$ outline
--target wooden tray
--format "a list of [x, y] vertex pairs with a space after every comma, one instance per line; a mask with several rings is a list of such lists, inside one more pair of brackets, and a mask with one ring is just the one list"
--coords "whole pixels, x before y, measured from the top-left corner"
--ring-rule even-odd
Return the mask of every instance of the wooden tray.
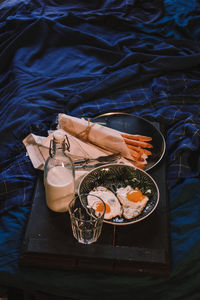
[[70, 222], [68, 213], [54, 213], [46, 207], [42, 173], [38, 177], [33, 200], [32, 208], [28, 224], [26, 230], [19, 262], [23, 266], [43, 267], [48, 268], [82, 270], [132, 274], [136, 273], [161, 276], [169, 276], [170, 270], [169, 247], [170, 249], [169, 236], [168, 207], [167, 202], [166, 177], [166, 163], [164, 157], [160, 163], [148, 172], [156, 181], [160, 190], [160, 201], [155, 211], [147, 219], [135, 224], [124, 226], [115, 226], [108, 224], [104, 224], [101, 236], [96, 243], [89, 245], [84, 245], [77, 243], [72, 234]]

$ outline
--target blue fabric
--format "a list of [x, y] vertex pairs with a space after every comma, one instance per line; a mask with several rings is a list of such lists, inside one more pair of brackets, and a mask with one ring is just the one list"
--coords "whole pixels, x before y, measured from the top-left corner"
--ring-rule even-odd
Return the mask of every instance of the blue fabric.
[[[160, 0], [148, 1], [121, 0], [107, 1], [53, 1], [6, 0], [0, 3], [0, 135], [1, 139], [0, 152], [0, 285], [5, 286], [29, 287], [61, 295], [77, 296], [81, 299], [93, 299], [104, 295], [110, 297], [132, 299], [132, 294], [137, 299], [146, 299], [147, 294], [164, 299], [187, 299], [191, 294], [192, 299], [199, 299], [200, 262], [199, 264], [200, 230], [199, 172], [200, 168], [200, 34], [200, 5], [198, 0], [185, 1]], [[22, 143], [23, 138], [31, 132], [42, 136], [47, 135], [47, 130], [56, 128], [56, 118], [58, 113], [62, 112], [79, 117], [92, 117], [109, 111], [121, 111], [144, 117], [150, 121], [159, 121], [166, 129], [167, 159], [167, 181], [169, 196], [172, 266], [170, 279], [143, 278], [135, 276], [113, 276], [109, 275], [54, 271], [49, 272], [35, 269], [25, 270], [18, 267], [18, 260], [22, 239], [30, 210], [36, 175]]]

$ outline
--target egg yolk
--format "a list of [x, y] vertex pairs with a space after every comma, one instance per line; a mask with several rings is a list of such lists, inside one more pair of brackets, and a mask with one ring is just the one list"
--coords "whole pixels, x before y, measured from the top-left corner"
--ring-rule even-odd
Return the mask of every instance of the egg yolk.
[[141, 191], [136, 189], [137, 190], [134, 190], [130, 191], [127, 195], [127, 199], [130, 201], [134, 202], [138, 202], [142, 201], [145, 197], [142, 193]]
[[[104, 206], [102, 202], [98, 203], [96, 208], [96, 212], [103, 212], [104, 208]], [[106, 212], [104, 213], [109, 213], [111, 211], [110, 206], [105, 203], [106, 207]]]

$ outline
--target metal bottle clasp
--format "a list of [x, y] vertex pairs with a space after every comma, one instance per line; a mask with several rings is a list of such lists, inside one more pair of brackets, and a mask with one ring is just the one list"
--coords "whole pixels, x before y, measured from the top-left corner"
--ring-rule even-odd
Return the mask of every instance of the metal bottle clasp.
[[[62, 146], [63, 151], [64, 153], [66, 149], [69, 153], [70, 151], [70, 144], [67, 134], [65, 136], [65, 140], [63, 141]], [[55, 153], [54, 144], [53, 142], [55, 141], [52, 139], [50, 140], [49, 153], [50, 157], [53, 157]]]

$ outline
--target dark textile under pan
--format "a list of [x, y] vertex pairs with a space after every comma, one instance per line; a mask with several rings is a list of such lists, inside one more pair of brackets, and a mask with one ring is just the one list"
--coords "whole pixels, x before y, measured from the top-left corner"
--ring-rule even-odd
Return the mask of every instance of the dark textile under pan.
[[[123, 0], [101, 1], [19, 0], [0, 1], [0, 134], [1, 140], [0, 153], [0, 284], [3, 290], [8, 287], [15, 287], [82, 299], [154, 299], [200, 299], [199, 283], [200, 279], [200, 103], [200, 5], [198, 0], [185, 1], [159, 0], [151, 1]], [[36, 175], [22, 142], [23, 138], [31, 132], [46, 137], [49, 129], [55, 129], [57, 123], [56, 116], [61, 112], [78, 117], [93, 117], [110, 111], [115, 112], [125, 112], [143, 117], [150, 121], [160, 122], [166, 128], [167, 162], [167, 183], [169, 195], [171, 256], [171, 274], [169, 278], [156, 278], [149, 276], [135, 276], [52, 270], [27, 269], [19, 266], [18, 261], [21, 245], [30, 211]]]

